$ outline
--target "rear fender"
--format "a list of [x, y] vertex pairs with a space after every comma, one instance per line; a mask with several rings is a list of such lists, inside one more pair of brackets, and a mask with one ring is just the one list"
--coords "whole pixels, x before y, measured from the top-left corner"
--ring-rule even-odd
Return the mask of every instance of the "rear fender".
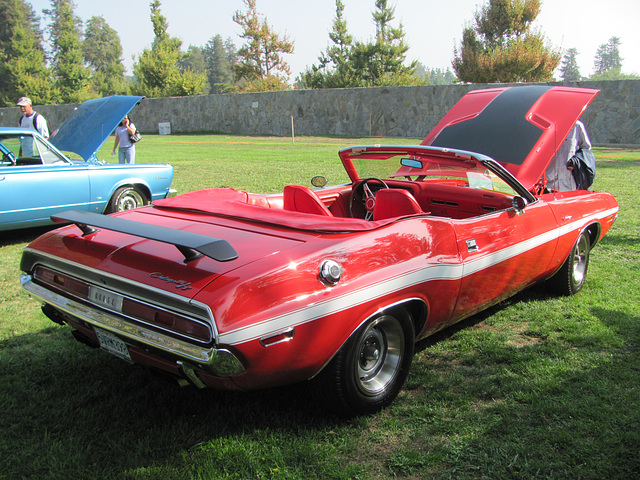
[[371, 319], [384, 313], [392, 313], [396, 315], [401, 315], [408, 316], [413, 325], [417, 337], [419, 333], [425, 327], [428, 313], [428, 306], [424, 300], [416, 297], [417, 298], [408, 298], [388, 305], [379, 309], [375, 312], [368, 316], [354, 328], [344, 341], [337, 348], [326, 362], [311, 378], [317, 376], [331, 361], [346, 342], [365, 324]]
[[138, 192], [144, 195], [149, 202], [153, 200], [150, 187], [147, 182], [141, 179], [132, 178], [123, 180], [114, 185], [108, 196], [105, 201], [102, 207], [101, 213], [107, 213], [108, 206], [115, 193], [119, 188], [124, 187], [131, 187], [135, 188]]

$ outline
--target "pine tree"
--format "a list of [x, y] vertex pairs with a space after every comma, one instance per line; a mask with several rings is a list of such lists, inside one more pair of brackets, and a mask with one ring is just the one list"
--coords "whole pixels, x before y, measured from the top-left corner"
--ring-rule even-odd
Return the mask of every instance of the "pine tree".
[[576, 48], [568, 49], [563, 58], [561, 68], [560, 66], [561, 77], [564, 82], [576, 82], [582, 79], [579, 70], [577, 59], [578, 52]]
[[[375, 0], [376, 10], [372, 13], [376, 29], [375, 43], [367, 45], [367, 49], [356, 45], [353, 56], [355, 61], [365, 65], [362, 78], [367, 79], [365, 85], [379, 86], [384, 85], [410, 85], [419, 83], [415, 74], [417, 62], [413, 61], [409, 67], [404, 65], [409, 47], [405, 41], [405, 34], [402, 24], [396, 27], [390, 25], [395, 17], [395, 7], [388, 6], [388, 0]], [[368, 55], [370, 61], [366, 61]], [[355, 67], [357, 73], [359, 67]]]
[[42, 44], [42, 34], [39, 28], [39, 22], [32, 8], [22, 0], [0, 0], [0, 105], [9, 106], [14, 106], [18, 98], [25, 95], [30, 97], [34, 104], [45, 104], [51, 102], [51, 85], [50, 70], [46, 67], [45, 54]]
[[81, 38], [81, 22], [74, 13], [75, 4], [70, 0], [52, 0], [52, 9], [43, 11], [51, 20], [49, 27], [53, 52], [53, 70], [55, 93], [61, 103], [80, 103], [91, 97], [89, 86], [90, 71], [85, 67], [82, 53]]
[[560, 52], [548, 46], [542, 33], [530, 31], [531, 25], [539, 13], [541, 0], [490, 0], [488, 4], [475, 13], [475, 26], [464, 28], [460, 49], [456, 47], [452, 65], [457, 76], [461, 81], [476, 83], [513, 82], [530, 82], [551, 80], [561, 58]]
[[432, 68], [428, 75], [428, 85], [450, 85], [455, 84], [456, 78], [453, 72], [448, 68], [445, 70], [438, 68]]
[[222, 93], [233, 84], [233, 68], [235, 52], [235, 47], [230, 39], [226, 44], [220, 35], [214, 35], [208, 42], [204, 49], [208, 81], [211, 93]]
[[93, 73], [90, 82], [93, 90], [100, 96], [106, 96], [116, 94], [126, 94], [128, 90], [124, 74], [125, 68], [122, 62], [122, 46], [117, 32], [107, 24], [103, 17], [95, 16], [90, 18], [86, 25], [84, 39], [82, 43], [82, 48], [85, 61]]
[[326, 58], [322, 63], [332, 63], [335, 68], [339, 70], [348, 62], [349, 55], [349, 51], [353, 42], [353, 37], [348, 32], [347, 23], [344, 17], [344, 5], [340, 0], [336, 0], [336, 16], [333, 23], [333, 30], [329, 34], [329, 39], [333, 42], [333, 46], [329, 47], [326, 52]]
[[237, 10], [233, 17], [234, 22], [243, 27], [243, 32], [240, 36], [247, 41], [238, 51], [238, 63], [235, 67], [237, 81], [242, 81], [242, 85], [237, 88], [244, 91], [257, 91], [280, 90], [289, 88], [288, 81], [290, 70], [288, 63], [284, 61], [282, 54], [294, 53], [294, 44], [286, 35], [282, 37], [274, 32], [265, 18], [261, 20], [256, 8], [256, 0], [243, 0], [248, 10], [245, 14]]
[[168, 25], [166, 18], [160, 12], [160, 0], [153, 0], [150, 5], [151, 12], [150, 16], [154, 31], [154, 39], [151, 50], [145, 48], [134, 66], [134, 73], [138, 82], [131, 88], [135, 93], [149, 97], [178, 96], [194, 95], [202, 92], [206, 79], [204, 73], [197, 73], [188, 68], [182, 72], [178, 68], [179, 62], [183, 60], [186, 55], [181, 52], [181, 40], [170, 36], [167, 31]]
[[622, 60], [620, 56], [619, 49], [621, 43], [619, 37], [611, 37], [607, 43], [599, 46], [594, 62], [595, 75], [601, 75], [610, 70], [615, 70], [620, 71], [622, 66]]
[[302, 75], [303, 84], [310, 88], [341, 88], [348, 87], [353, 85], [353, 78], [350, 60], [353, 38], [348, 32], [347, 23], [344, 17], [344, 5], [341, 0], [336, 0], [336, 16], [333, 22], [333, 28], [329, 35], [332, 44], [319, 56], [319, 64], [307, 69]]
[[395, 7], [389, 6], [387, 0], [375, 0], [376, 9], [372, 13], [376, 29], [375, 41], [371, 42], [355, 42], [347, 32], [346, 23], [342, 16], [344, 7], [341, 1], [336, 0], [336, 16], [330, 38], [334, 44], [320, 56], [320, 64], [307, 69], [302, 78], [305, 85], [312, 88], [358, 87], [396, 85], [412, 85], [424, 83], [416, 74], [417, 61], [405, 67], [406, 54], [409, 48], [404, 39], [405, 34], [402, 25], [395, 27], [391, 24], [395, 17]]

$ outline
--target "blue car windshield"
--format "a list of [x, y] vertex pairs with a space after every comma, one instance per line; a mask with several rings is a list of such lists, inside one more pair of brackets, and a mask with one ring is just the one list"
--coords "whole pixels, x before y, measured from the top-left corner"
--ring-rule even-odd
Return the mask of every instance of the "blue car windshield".
[[0, 149], [2, 152], [2, 165], [46, 165], [68, 163], [68, 159], [56, 151], [49, 145], [39, 137], [32, 135], [18, 134], [0, 135]]

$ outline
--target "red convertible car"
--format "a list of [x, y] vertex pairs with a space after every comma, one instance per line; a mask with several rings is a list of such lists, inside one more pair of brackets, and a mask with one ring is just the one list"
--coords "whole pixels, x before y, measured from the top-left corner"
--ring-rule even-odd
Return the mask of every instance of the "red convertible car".
[[43, 312], [54, 322], [70, 325], [77, 340], [103, 349], [127, 361], [157, 369], [196, 386], [243, 390], [271, 387], [313, 379], [326, 397], [345, 414], [368, 414], [390, 404], [401, 389], [412, 362], [415, 341], [470, 316], [538, 282], [548, 282], [561, 294], [574, 294], [584, 286], [590, 251], [611, 227], [619, 211], [612, 195], [590, 191], [557, 191], [548, 187], [545, 170], [597, 90], [554, 86], [523, 86], [472, 91], [462, 98], [419, 146], [356, 146], [338, 152], [352, 183], [314, 189], [288, 184], [280, 194], [265, 195], [225, 188], [196, 191], [109, 216], [73, 211], [56, 215], [55, 221], [73, 223], [35, 239], [24, 251], [21, 266], [23, 287], [43, 303]]

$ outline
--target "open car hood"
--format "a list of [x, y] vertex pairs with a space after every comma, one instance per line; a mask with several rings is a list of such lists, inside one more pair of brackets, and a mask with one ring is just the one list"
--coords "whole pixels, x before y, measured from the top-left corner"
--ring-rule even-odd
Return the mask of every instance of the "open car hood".
[[88, 162], [94, 156], [121, 121], [144, 97], [140, 96], [125, 96], [115, 95], [108, 97], [86, 101], [77, 107], [74, 111], [63, 123], [50, 141], [55, 147], [64, 152], [74, 152]]
[[471, 91], [455, 104], [424, 140], [421, 144], [476, 152], [486, 155], [498, 161], [529, 190], [539, 181], [558, 149], [581, 115], [600, 90], [595, 89], [533, 85]]

